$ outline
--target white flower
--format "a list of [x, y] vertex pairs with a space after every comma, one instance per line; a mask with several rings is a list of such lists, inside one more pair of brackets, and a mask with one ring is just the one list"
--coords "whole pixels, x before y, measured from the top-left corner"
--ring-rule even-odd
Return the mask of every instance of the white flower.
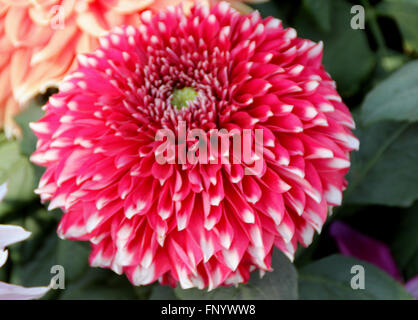
[[[50, 287], [41, 287], [27, 288], [2, 282], [0, 280], [0, 300], [23, 300], [36, 299], [40, 298], [47, 293]], [[6, 261], [8, 256], [8, 252], [5, 248], [13, 244], [24, 240], [28, 238], [31, 234], [31, 233], [18, 226], [8, 225], [0, 225], [0, 268], [4, 265]], [[0, 185], [0, 201], [3, 199], [7, 191], [7, 186], [7, 184]]]

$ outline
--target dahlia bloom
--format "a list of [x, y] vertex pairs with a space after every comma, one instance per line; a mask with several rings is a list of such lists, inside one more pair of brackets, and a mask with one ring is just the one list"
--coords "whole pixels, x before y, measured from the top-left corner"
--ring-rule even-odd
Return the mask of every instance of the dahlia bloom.
[[[45, 117], [30, 126], [38, 137], [37, 149], [31, 157], [32, 162], [47, 168], [37, 190], [43, 201], [50, 201], [49, 209], [61, 208], [65, 213], [57, 230], [62, 238], [91, 241], [90, 264], [126, 274], [134, 285], [146, 285], [158, 280], [164, 284], [213, 289], [217, 287], [247, 282], [252, 269], [271, 271], [272, 250], [276, 246], [292, 260], [298, 243], [309, 246], [315, 231], [320, 231], [330, 207], [341, 204], [346, 174], [350, 166], [349, 152], [358, 147], [358, 141], [351, 132], [355, 122], [337, 92], [335, 84], [322, 66], [322, 44], [298, 38], [294, 29], [284, 29], [280, 21], [271, 17], [262, 20], [258, 12], [243, 16], [224, 2], [211, 9], [205, 6], [194, 6], [187, 17], [179, 8], [171, 8], [156, 15], [144, 11], [140, 27], [120, 27], [101, 39], [101, 47], [93, 53], [79, 56], [80, 67], [60, 84], [59, 92], [51, 97], [45, 108]], [[186, 123], [188, 132], [198, 128], [209, 134], [212, 129], [224, 129], [228, 131], [262, 130], [262, 144], [251, 144], [251, 154], [260, 154], [261, 167], [246, 175], [247, 163], [179, 163], [179, 153], [174, 153], [175, 163], [162, 164], [156, 161], [158, 150], [164, 142], [156, 140], [156, 134], [163, 128], [179, 133], [181, 123]], [[212, 159], [234, 157], [240, 154], [231, 143], [228, 151], [211, 154]], [[192, 150], [198, 141], [187, 139], [187, 149]]]
[[[0, 281], [0, 300], [21, 300], [36, 299], [40, 298], [47, 293], [50, 287], [42, 287], [26, 288], [19, 286], [13, 285]], [[4, 249], [12, 244], [22, 241], [26, 239], [30, 236], [30, 232], [29, 232], [18, 226], [6, 225], [0, 225], [0, 268], [4, 265], [6, 261], [8, 256], [8, 251]], [[6, 194], [7, 190], [6, 184], [0, 185], [0, 202]]]
[[[9, 136], [18, 132], [12, 121], [13, 117], [19, 110], [19, 105], [23, 104], [31, 97], [62, 80], [63, 76], [76, 67], [76, 54], [90, 52], [98, 47], [98, 37], [103, 35], [112, 28], [123, 24], [138, 25], [140, 21], [139, 15], [144, 9], [161, 10], [167, 6], [182, 3], [186, 10], [194, 3], [199, 2], [209, 3], [218, 1], [202, 0], [96, 0], [0, 0], [0, 88], [0, 126], [5, 125], [5, 132]], [[249, 10], [241, 1], [230, 1], [243, 10]]]

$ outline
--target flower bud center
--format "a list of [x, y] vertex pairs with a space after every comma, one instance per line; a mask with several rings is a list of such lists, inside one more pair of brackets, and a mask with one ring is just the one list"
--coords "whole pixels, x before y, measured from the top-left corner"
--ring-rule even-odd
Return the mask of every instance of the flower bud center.
[[185, 87], [181, 89], [175, 89], [173, 93], [172, 99], [171, 101], [172, 105], [176, 106], [177, 110], [188, 106], [188, 102], [192, 102], [196, 99], [197, 93], [193, 88], [189, 87]]

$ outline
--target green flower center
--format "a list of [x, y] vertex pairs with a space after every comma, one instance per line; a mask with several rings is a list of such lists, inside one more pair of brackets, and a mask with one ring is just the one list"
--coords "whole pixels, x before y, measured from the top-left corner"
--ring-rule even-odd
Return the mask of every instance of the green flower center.
[[197, 93], [193, 88], [189, 87], [185, 87], [181, 89], [175, 89], [173, 93], [173, 96], [171, 101], [172, 105], [176, 106], [177, 110], [187, 106], [188, 101], [194, 101], [197, 95]]

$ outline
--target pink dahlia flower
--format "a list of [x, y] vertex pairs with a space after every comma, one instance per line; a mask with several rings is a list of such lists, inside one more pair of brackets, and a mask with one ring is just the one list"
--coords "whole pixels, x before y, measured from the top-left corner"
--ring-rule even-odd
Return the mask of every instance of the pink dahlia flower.
[[[41, 287], [27, 288], [10, 284], [0, 281], [0, 300], [22, 300], [37, 299], [42, 297], [49, 291], [50, 287]], [[8, 225], [0, 225], [0, 268], [4, 265], [8, 256], [8, 252], [5, 248], [15, 243], [25, 240], [30, 236], [31, 233], [18, 226]], [[6, 184], [2, 185], [0, 185], [0, 203], [8, 191]]]
[[[344, 177], [350, 167], [349, 152], [359, 146], [351, 131], [355, 123], [336, 90], [335, 84], [321, 65], [322, 44], [298, 38], [294, 29], [284, 29], [280, 21], [273, 18], [262, 19], [258, 12], [243, 16], [224, 2], [211, 9], [204, 6], [193, 7], [186, 17], [178, 7], [152, 16], [150, 12], [142, 13], [142, 26], [117, 28], [101, 40], [101, 47], [95, 53], [79, 56], [80, 67], [61, 84], [59, 93], [51, 97], [45, 108], [46, 114], [40, 121], [30, 125], [40, 140], [31, 161], [47, 168], [37, 190], [43, 201], [50, 201], [50, 209], [60, 207], [66, 212], [57, 230], [63, 238], [91, 241], [92, 246], [90, 265], [114, 269], [118, 273], [125, 273], [134, 285], [145, 285], [157, 281], [174, 285], [179, 282], [182, 287], [214, 288], [248, 281], [251, 269], [271, 270], [272, 247], [278, 247], [292, 260], [298, 243], [309, 246], [315, 230], [320, 231], [330, 207], [340, 205], [346, 183]], [[175, 163], [162, 164], [155, 159], [163, 142], [155, 138], [161, 128], [178, 133], [185, 122], [188, 132], [199, 128], [208, 135], [213, 129], [262, 131], [262, 143], [251, 144], [251, 153], [257, 155], [261, 167], [246, 175], [247, 163], [227, 163], [180, 162], [180, 152], [174, 152]], [[231, 144], [226, 151], [211, 154], [211, 159], [232, 158], [241, 155]], [[187, 149], [192, 151], [197, 141], [187, 139]]]
[[[0, 0], [0, 88], [0, 128], [4, 123], [7, 136], [18, 133], [12, 121], [13, 117], [20, 110], [19, 106], [25, 103], [31, 97], [62, 80], [63, 76], [76, 67], [76, 54], [90, 52], [98, 47], [98, 37], [103, 35], [112, 28], [123, 24], [138, 25], [140, 21], [139, 14], [145, 9], [160, 10], [169, 5], [176, 5], [182, 2], [185, 9], [190, 8], [195, 2], [219, 2], [214, 0], [56, 0]], [[243, 10], [249, 10], [241, 1], [230, 1]]]

